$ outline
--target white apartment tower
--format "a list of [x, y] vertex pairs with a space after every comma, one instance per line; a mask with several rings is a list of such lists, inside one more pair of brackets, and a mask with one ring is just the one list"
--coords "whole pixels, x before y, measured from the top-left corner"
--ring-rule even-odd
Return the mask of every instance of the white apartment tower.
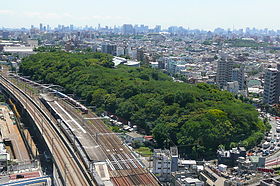
[[264, 88], [263, 99], [263, 103], [268, 104], [275, 104], [279, 103], [280, 89], [280, 66], [278, 63], [277, 69], [272, 68], [268, 68], [266, 71], [264, 79]]
[[232, 73], [233, 65], [233, 61], [226, 58], [221, 58], [218, 62], [217, 70], [217, 74], [216, 81], [219, 87], [221, 88], [227, 85], [227, 82], [231, 82], [232, 80]]

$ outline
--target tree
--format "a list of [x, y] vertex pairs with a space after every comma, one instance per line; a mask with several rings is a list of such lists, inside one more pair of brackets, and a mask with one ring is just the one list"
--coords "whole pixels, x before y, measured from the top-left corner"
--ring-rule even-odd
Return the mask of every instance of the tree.
[[177, 128], [178, 124], [174, 123], [168, 123], [166, 124], [162, 123], [158, 123], [153, 130], [153, 135], [155, 139], [159, 145], [161, 147], [165, 147], [167, 148], [176, 143], [177, 139], [176, 138]]
[[[105, 111], [109, 111], [129, 121], [133, 124], [138, 126], [139, 131], [149, 135], [152, 133], [157, 141], [159, 148], [167, 147], [171, 145], [178, 145], [185, 148], [179, 150], [189, 155], [201, 157], [208, 157], [214, 154], [221, 143], [227, 148], [231, 145], [246, 141], [248, 146], [256, 144], [262, 137], [262, 133], [269, 129], [269, 124], [261, 122], [258, 118], [258, 113], [253, 105], [244, 104], [245, 99], [239, 99], [229, 92], [219, 90], [216, 86], [203, 83], [193, 84], [174, 82], [172, 78], [158, 70], [147, 67], [141, 67], [139, 68], [122, 65], [112, 68], [112, 56], [101, 53], [94, 53], [85, 51], [76, 53], [70, 53], [59, 51], [54, 52], [40, 52], [23, 59], [20, 65], [20, 72], [31, 77], [33, 80], [41, 80], [45, 83], [51, 83], [60, 85], [64, 87], [66, 93], [73, 93], [82, 99], [86, 99], [88, 104], [96, 106], [96, 112], [101, 113]], [[278, 112], [276, 107], [273, 111]], [[272, 111], [270, 107], [268, 109]]]
[[107, 92], [106, 90], [100, 88], [98, 89], [94, 91], [93, 90], [92, 96], [92, 100], [91, 104], [92, 104], [99, 107], [103, 105], [102, 104], [106, 103], [105, 102], [105, 99]]

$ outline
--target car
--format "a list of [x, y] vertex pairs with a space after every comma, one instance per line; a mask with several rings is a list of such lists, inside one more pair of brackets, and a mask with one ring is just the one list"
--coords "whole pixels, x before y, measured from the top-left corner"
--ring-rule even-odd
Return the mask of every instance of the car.
[[269, 155], [269, 153], [270, 152], [266, 151], [265, 152], [264, 151], [262, 155], [265, 156]]
[[24, 178], [24, 175], [18, 174], [17, 176], [16, 174], [16, 179]]
[[262, 144], [262, 148], [265, 149], [270, 147], [270, 143], [268, 142], [266, 142]]

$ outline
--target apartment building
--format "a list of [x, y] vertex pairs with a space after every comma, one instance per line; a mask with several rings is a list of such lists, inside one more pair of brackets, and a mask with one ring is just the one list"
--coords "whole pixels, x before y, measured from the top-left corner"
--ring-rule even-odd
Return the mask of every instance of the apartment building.
[[178, 167], [178, 149], [175, 147], [171, 147], [171, 149], [169, 150], [156, 149], [154, 150], [153, 159], [153, 173], [162, 181], [168, 181], [171, 177], [171, 172], [173, 172], [177, 171]]
[[279, 103], [280, 89], [280, 66], [278, 63], [277, 68], [278, 69], [272, 68], [268, 68], [265, 73], [264, 82], [264, 90], [263, 99], [263, 103], [268, 104], [275, 104]]

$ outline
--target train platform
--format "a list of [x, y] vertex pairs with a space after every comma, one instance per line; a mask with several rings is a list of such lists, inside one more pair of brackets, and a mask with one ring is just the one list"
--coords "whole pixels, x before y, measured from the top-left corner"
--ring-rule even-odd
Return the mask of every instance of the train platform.
[[7, 105], [0, 105], [0, 128], [1, 132], [0, 137], [0, 141], [4, 143], [8, 152], [10, 155], [11, 159], [13, 159], [19, 162], [23, 162], [30, 161], [30, 157], [28, 151], [22, 138], [19, 130], [16, 124], [15, 116], [14, 115]]

